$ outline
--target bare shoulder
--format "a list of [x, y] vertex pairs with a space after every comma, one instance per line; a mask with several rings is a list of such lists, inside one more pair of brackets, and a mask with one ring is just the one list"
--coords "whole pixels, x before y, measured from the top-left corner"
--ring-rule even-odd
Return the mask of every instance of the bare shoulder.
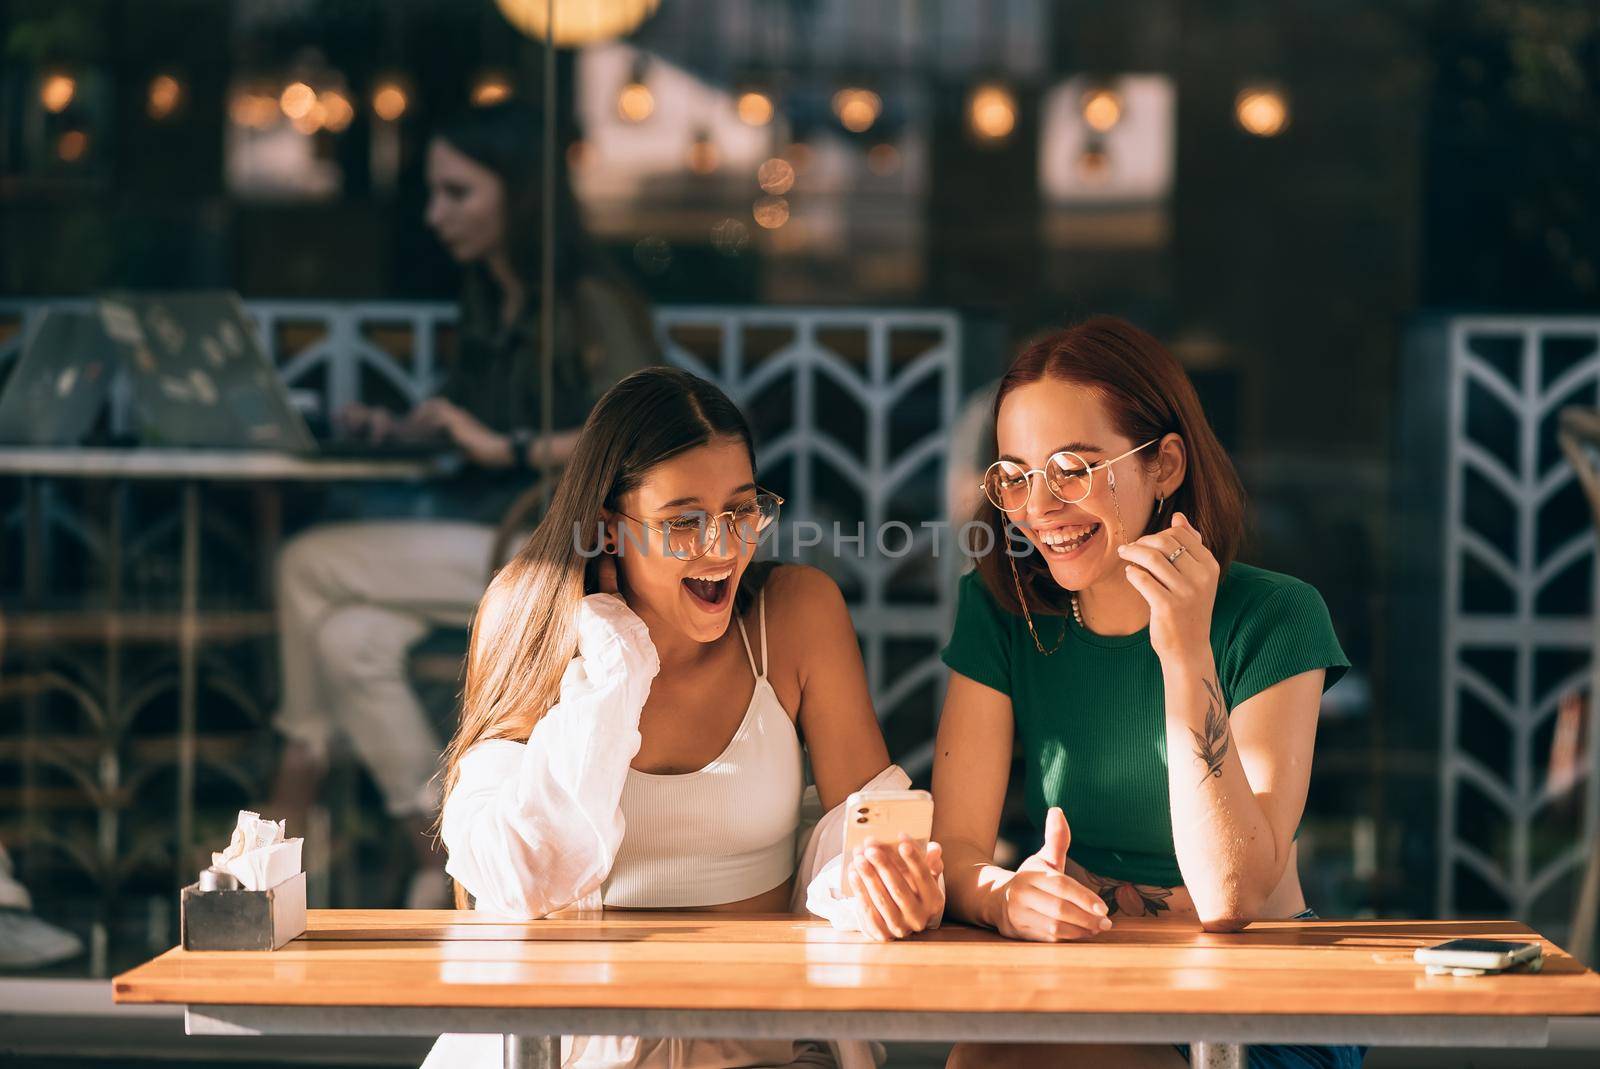
[[764, 585], [769, 622], [786, 624], [793, 627], [822, 626], [837, 622], [842, 614], [847, 620], [848, 616], [843, 595], [834, 579], [822, 570], [805, 564], [782, 564], [773, 568]]
[[[857, 644], [847, 605], [837, 584], [827, 573], [807, 565], [785, 564], [774, 567], [763, 585], [766, 605], [766, 623], [771, 661], [770, 674], [787, 708], [797, 709], [800, 689], [815, 670], [840, 659], [842, 650], [856, 651]], [[752, 605], [750, 626], [755, 625], [755, 609]]]

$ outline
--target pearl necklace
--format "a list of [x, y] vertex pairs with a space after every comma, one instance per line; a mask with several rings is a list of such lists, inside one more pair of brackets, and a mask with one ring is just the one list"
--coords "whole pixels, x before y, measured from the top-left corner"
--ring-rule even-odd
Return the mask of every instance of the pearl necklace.
[[1081, 612], [1078, 594], [1075, 592], [1071, 592], [1071, 607], [1074, 620], [1080, 628], [1087, 630]]

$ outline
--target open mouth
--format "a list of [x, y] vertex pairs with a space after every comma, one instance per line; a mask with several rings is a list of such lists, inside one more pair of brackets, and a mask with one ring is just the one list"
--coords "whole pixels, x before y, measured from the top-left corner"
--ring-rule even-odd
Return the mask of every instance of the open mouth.
[[1101, 531], [1103, 525], [1096, 523], [1085, 527], [1059, 528], [1035, 533], [1035, 537], [1043, 546], [1047, 555], [1060, 559], [1070, 558], [1080, 554]]
[[727, 603], [731, 595], [733, 585], [732, 580], [733, 570], [731, 566], [722, 572], [703, 576], [683, 578], [682, 583], [693, 601], [709, 611], [719, 610]]

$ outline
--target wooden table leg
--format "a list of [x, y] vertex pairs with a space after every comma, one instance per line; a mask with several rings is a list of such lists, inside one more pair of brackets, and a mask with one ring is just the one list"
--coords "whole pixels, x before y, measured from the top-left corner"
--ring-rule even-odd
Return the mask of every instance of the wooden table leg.
[[1191, 1045], [1191, 1054], [1190, 1061], [1191, 1069], [1245, 1069], [1246, 1064], [1245, 1047], [1241, 1044], [1235, 1044], [1208, 1042], [1198, 1042]]
[[529, 1036], [506, 1034], [503, 1038], [503, 1069], [559, 1069], [561, 1058], [559, 1036]]

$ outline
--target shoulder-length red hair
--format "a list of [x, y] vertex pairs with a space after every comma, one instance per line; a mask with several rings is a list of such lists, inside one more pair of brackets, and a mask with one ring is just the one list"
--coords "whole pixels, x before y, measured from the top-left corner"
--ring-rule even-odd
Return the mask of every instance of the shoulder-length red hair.
[[[1048, 377], [1091, 389], [1106, 407], [1116, 430], [1134, 444], [1176, 433], [1186, 443], [1186, 476], [1159, 517], [1153, 516], [1144, 535], [1169, 527], [1174, 512], [1184, 512], [1224, 570], [1235, 559], [1244, 535], [1244, 493], [1234, 465], [1209, 425], [1192, 382], [1175, 357], [1151, 335], [1119, 317], [1099, 316], [1044, 336], [1026, 346], [1015, 358], [1000, 382], [994, 405], [996, 423], [1002, 402], [1011, 391]], [[1013, 613], [1022, 612], [1005, 555], [1008, 545], [1005, 516], [984, 497], [976, 519], [992, 529], [991, 549], [976, 560], [981, 577], [1000, 606]], [[1030, 612], [1061, 613], [1066, 602], [1039, 553], [1029, 553], [1015, 560]]]

